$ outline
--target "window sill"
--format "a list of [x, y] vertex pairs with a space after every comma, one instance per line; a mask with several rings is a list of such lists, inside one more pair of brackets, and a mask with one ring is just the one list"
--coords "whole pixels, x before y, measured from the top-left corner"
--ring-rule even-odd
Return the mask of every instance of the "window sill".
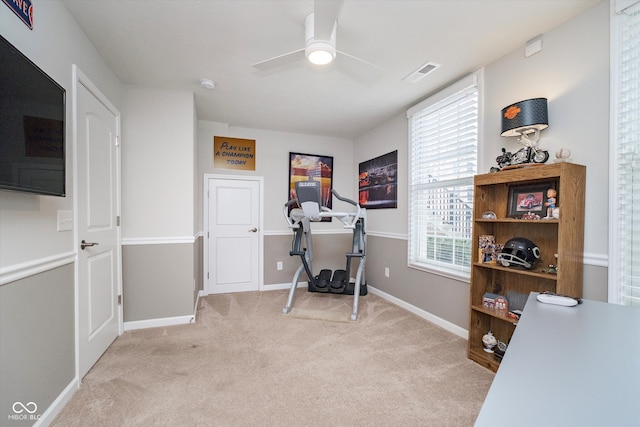
[[442, 268], [438, 268], [433, 266], [427, 266], [423, 264], [409, 263], [406, 265], [410, 268], [444, 277], [465, 283], [470, 285], [470, 271], [453, 271], [449, 269]]

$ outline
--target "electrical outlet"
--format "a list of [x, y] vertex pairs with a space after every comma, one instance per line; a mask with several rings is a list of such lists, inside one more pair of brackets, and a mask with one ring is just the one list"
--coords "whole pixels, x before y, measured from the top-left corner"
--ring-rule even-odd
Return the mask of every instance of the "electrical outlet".
[[391, 277], [390, 276], [390, 274], [389, 267], [385, 267], [384, 271], [386, 279], [387, 278]]
[[282, 261], [278, 261], [277, 264], [277, 270], [283, 270], [283, 263]]

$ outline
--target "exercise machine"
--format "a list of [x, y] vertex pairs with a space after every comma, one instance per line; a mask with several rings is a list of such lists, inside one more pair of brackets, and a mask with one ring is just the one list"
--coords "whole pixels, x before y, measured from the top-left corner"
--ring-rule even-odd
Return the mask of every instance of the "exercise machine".
[[[336, 212], [321, 204], [321, 181], [310, 179], [296, 182], [295, 186], [296, 198], [290, 200], [284, 205], [283, 212], [289, 226], [294, 232], [290, 256], [300, 256], [301, 264], [295, 273], [292, 282], [287, 303], [282, 312], [286, 315], [291, 311], [300, 275], [304, 271], [308, 278], [308, 292], [314, 292], [353, 295], [353, 307], [350, 320], [357, 320], [359, 296], [367, 295], [367, 287], [365, 278], [366, 244], [366, 236], [365, 225], [366, 209], [360, 207], [358, 203], [350, 199], [342, 197], [333, 189], [332, 196], [341, 201], [354, 206], [354, 210], [350, 212]], [[352, 246], [350, 251], [346, 253], [346, 270], [337, 270], [323, 269], [315, 276], [313, 268], [313, 252], [311, 223], [321, 221], [325, 218], [336, 218], [342, 222], [345, 228], [351, 229], [353, 233]], [[350, 278], [353, 258], [359, 260], [355, 281]]]

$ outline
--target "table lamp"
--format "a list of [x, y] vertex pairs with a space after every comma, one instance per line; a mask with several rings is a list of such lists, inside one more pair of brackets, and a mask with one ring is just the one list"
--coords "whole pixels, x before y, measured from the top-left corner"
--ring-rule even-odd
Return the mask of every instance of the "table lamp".
[[540, 137], [540, 131], [548, 127], [548, 119], [547, 98], [534, 98], [521, 101], [510, 105], [502, 109], [501, 130], [502, 128], [501, 136], [506, 137], [519, 136], [521, 141], [525, 146], [532, 147], [536, 146]]

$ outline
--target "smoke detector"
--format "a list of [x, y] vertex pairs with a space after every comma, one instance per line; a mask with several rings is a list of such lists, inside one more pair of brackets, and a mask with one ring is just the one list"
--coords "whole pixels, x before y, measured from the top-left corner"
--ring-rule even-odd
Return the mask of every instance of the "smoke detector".
[[411, 73], [402, 79], [404, 81], [410, 83], [414, 83], [420, 80], [430, 73], [434, 71], [442, 65], [431, 62], [427, 62]]
[[201, 79], [200, 81], [200, 85], [204, 88], [208, 90], [213, 90], [215, 87], [215, 82], [209, 79]]

